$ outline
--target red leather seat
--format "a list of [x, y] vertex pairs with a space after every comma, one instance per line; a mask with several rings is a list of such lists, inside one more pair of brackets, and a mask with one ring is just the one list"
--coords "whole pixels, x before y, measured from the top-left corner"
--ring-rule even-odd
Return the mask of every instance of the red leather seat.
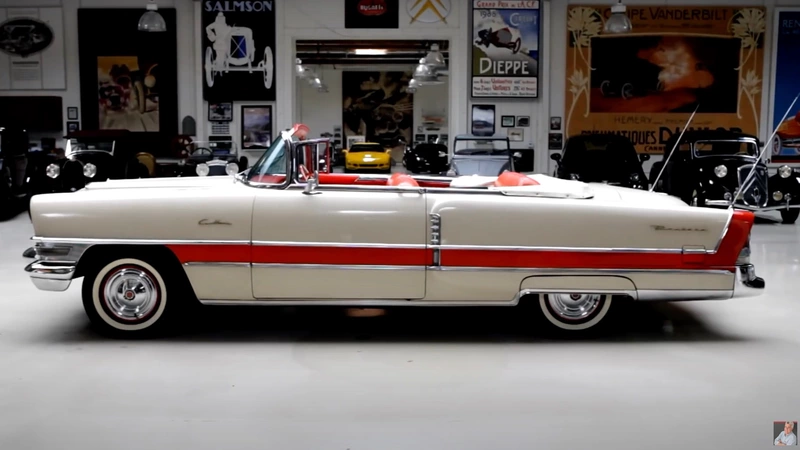
[[420, 187], [416, 180], [412, 177], [406, 174], [400, 173], [395, 173], [390, 176], [387, 182], [387, 186], [395, 186], [416, 187]]
[[494, 183], [494, 186], [498, 187], [502, 186], [503, 187], [524, 186], [531, 185], [540, 185], [537, 181], [527, 176], [517, 172], [506, 171], [499, 175], [497, 179]]

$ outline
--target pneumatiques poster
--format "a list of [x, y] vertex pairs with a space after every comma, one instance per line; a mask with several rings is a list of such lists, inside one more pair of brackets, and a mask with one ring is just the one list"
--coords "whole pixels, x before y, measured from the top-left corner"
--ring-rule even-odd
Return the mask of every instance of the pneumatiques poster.
[[540, 1], [490, 0], [473, 0], [472, 45], [472, 96], [478, 98], [538, 98], [538, 82], [540, 35]]
[[781, 121], [794, 99], [800, 92], [800, 30], [800, 8], [788, 9], [781, 8], [776, 11], [773, 65], [774, 89], [772, 112], [772, 120], [770, 133], [777, 128], [776, 136], [772, 148], [771, 162], [800, 162], [800, 101], [798, 101], [789, 113], [785, 120]]
[[726, 129], [759, 135], [764, 53], [765, 8], [760, 6], [719, 7], [651, 6], [628, 5], [627, 13], [633, 23], [633, 32], [621, 35], [603, 34], [603, 26], [610, 14], [610, 6], [569, 5], [567, 17], [567, 59], [564, 128], [568, 136], [590, 133], [622, 134], [631, 140], [639, 153], [662, 153], [667, 140], [684, 127], [696, 107], [698, 111], [689, 129]]

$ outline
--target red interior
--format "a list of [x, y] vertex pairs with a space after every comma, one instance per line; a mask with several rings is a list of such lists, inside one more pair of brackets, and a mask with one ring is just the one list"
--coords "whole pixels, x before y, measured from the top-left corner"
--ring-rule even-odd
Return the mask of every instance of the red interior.
[[[432, 187], [445, 188], [450, 186], [449, 181], [441, 181], [419, 180], [410, 175], [401, 173], [396, 173], [387, 178], [377, 177], [364, 177], [360, 174], [332, 173], [319, 173], [319, 185], [357, 185], [390, 186]], [[515, 172], [503, 172], [494, 183], [494, 186], [517, 186], [540, 185], [537, 181], [523, 174]], [[263, 175], [255, 177], [250, 181], [274, 184], [282, 183], [285, 179], [285, 175]]]

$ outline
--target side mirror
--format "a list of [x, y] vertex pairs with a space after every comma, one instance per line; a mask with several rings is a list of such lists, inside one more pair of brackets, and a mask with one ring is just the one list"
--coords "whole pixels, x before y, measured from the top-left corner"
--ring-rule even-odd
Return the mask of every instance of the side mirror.
[[559, 162], [561, 159], [561, 154], [559, 153], [553, 153], [550, 155], [550, 159], [551, 159], [554, 161]]
[[522, 158], [522, 153], [520, 152], [515, 152], [513, 155], [514, 158], [518, 159]]
[[650, 155], [648, 154], [642, 154], [638, 156], [641, 162], [643, 162], [647, 161], [650, 159]]
[[314, 195], [322, 193], [320, 192], [315, 190], [318, 186], [318, 181], [316, 177], [317, 176], [313, 176], [306, 181], [306, 185], [303, 192], [306, 195]]

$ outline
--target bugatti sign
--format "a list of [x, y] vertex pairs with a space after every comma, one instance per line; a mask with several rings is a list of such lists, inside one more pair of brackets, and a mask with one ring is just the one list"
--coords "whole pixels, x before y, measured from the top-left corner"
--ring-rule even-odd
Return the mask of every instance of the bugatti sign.
[[358, 10], [362, 15], [371, 16], [376, 16], [384, 14], [386, 11], [386, 4], [384, 0], [361, 0], [358, 6]]
[[381, 29], [398, 28], [399, 24], [399, 0], [345, 0], [345, 28], [376, 29]]
[[10, 54], [25, 57], [38, 53], [46, 49], [53, 42], [54, 36], [53, 30], [45, 23], [36, 19], [28, 18], [10, 19], [0, 24], [0, 50]]

